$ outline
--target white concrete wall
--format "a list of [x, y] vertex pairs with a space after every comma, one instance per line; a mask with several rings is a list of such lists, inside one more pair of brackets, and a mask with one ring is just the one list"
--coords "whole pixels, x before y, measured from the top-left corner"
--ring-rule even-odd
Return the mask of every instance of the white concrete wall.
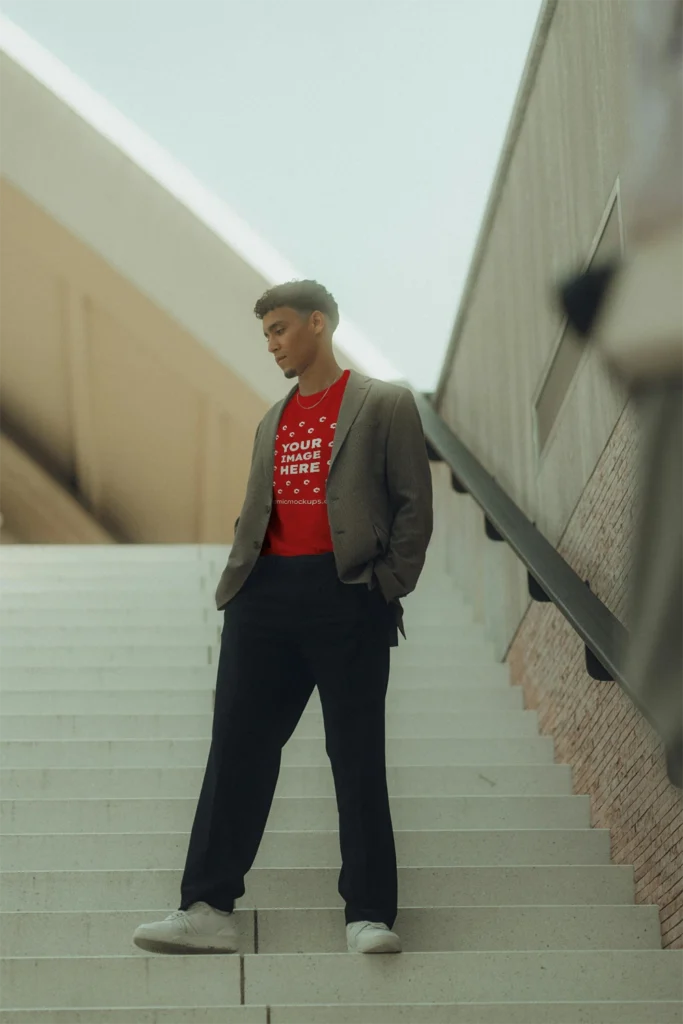
[[[559, 540], [625, 405], [624, 393], [610, 380], [589, 351], [579, 366], [542, 456], [535, 444], [533, 406], [561, 333], [562, 317], [552, 291], [561, 279], [590, 259], [617, 189], [625, 139], [625, 79], [628, 51], [628, 2], [611, 0], [591, 4], [560, 0], [545, 7], [489, 209], [455, 329], [438, 396], [441, 413], [513, 499], [554, 544]], [[453, 494], [445, 487], [437, 500], [448, 527], [446, 554], [451, 571], [472, 597], [499, 655], [503, 655], [528, 604], [525, 573], [504, 545], [485, 539], [482, 516], [468, 497]]]

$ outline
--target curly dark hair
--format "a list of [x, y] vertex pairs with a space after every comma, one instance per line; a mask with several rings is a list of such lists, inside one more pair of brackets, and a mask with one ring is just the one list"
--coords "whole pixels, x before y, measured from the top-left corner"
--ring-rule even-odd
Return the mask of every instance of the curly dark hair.
[[309, 314], [315, 311], [322, 312], [329, 320], [333, 331], [337, 328], [339, 321], [339, 312], [337, 303], [331, 293], [315, 280], [295, 280], [273, 287], [264, 293], [255, 304], [254, 311], [257, 318], [262, 320], [266, 314], [279, 307], [289, 307], [302, 314]]

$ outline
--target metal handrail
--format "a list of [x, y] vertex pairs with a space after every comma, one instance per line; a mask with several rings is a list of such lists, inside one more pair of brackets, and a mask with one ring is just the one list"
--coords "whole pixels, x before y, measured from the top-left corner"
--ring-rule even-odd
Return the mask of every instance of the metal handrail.
[[539, 600], [552, 601], [582, 639], [587, 650], [587, 663], [594, 678], [615, 681], [657, 732], [657, 725], [650, 712], [629, 683], [624, 667], [624, 654], [628, 638], [627, 630], [527, 517], [450, 428], [427, 396], [417, 393], [415, 397], [431, 452], [450, 467], [454, 489], [467, 492], [485, 513], [487, 535], [493, 539], [505, 540], [527, 568], [532, 596]]

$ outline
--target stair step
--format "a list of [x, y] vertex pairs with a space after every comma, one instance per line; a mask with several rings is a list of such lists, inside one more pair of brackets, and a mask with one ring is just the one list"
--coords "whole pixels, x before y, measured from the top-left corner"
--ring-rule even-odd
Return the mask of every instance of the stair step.
[[590, 799], [572, 795], [570, 767], [554, 763], [553, 738], [539, 735], [537, 711], [525, 710], [522, 690], [509, 685], [510, 667], [497, 663], [482, 626], [432, 554], [418, 593], [405, 602], [408, 640], [392, 651], [392, 675], [387, 701], [387, 765], [398, 858], [401, 907], [397, 923], [406, 951], [401, 957], [351, 957], [345, 950], [337, 809], [317, 692], [285, 750], [276, 798], [237, 919], [243, 939], [243, 957], [163, 957], [146, 954], [131, 943], [137, 925], [162, 918], [178, 905], [180, 883], [209, 745], [222, 615], [215, 610], [214, 592], [230, 548], [188, 546], [48, 549], [0, 558], [0, 645], [3, 649], [0, 800], [0, 927], [4, 951], [0, 1024], [351, 1024], [671, 1024], [682, 1024], [680, 1001], [683, 957], [661, 947], [658, 907], [634, 905], [634, 868], [609, 864], [610, 833], [590, 828]]
[[40, 629], [53, 628], [83, 628], [136, 626], [144, 628], [165, 627], [169, 628], [199, 626], [209, 623], [220, 628], [224, 619], [221, 613], [188, 601], [186, 605], [170, 608], [151, 607], [141, 608], [124, 607], [114, 608], [64, 608], [57, 604], [53, 607], [10, 608], [5, 600], [0, 610], [0, 625], [3, 629], [26, 628]]
[[[270, 1024], [681, 1024], [680, 1001], [642, 1002], [514, 1002], [507, 1003], [468, 1003], [401, 1005], [356, 1005], [276, 1006], [271, 1009]], [[187, 1024], [194, 1024], [191, 1017]], [[95, 1019], [92, 1024], [101, 1024]]]
[[392, 663], [397, 663], [406, 652], [418, 648], [436, 647], [446, 650], [454, 649], [461, 645], [476, 642], [491, 648], [481, 625], [470, 622], [464, 623], [451, 620], [447, 626], [431, 626], [427, 624], [418, 625], [404, 618], [406, 627], [407, 639], [402, 639], [398, 647], [391, 649]]
[[[166, 713], [183, 714], [211, 713], [213, 709], [213, 689], [195, 687], [183, 690], [145, 689], [81, 690], [73, 689], [18, 692], [2, 689], [2, 714], [28, 715], [39, 710], [41, 714], [151, 714], [162, 710]], [[416, 713], [477, 712], [515, 710], [523, 710], [523, 692], [520, 687], [493, 684], [489, 686], [396, 689], [390, 688], [387, 698], [387, 710], [391, 712]], [[321, 704], [316, 690], [309, 701], [308, 710], [321, 716]]]
[[[5, 834], [75, 832], [190, 831], [198, 798], [187, 799], [178, 798], [46, 799], [0, 800], [0, 832]], [[400, 829], [451, 829], [455, 824], [463, 828], [589, 828], [590, 805], [588, 796], [502, 796], [430, 797], [391, 797], [391, 808], [394, 827]], [[275, 797], [268, 823], [271, 830], [330, 830], [339, 826], [336, 799], [325, 797]]]
[[[37, 714], [3, 714], [0, 720], [0, 735], [4, 739], [64, 739], [187, 738], [211, 737], [212, 714]], [[536, 710], [479, 712], [407, 713], [388, 711], [386, 717], [387, 734], [395, 737], [446, 738], [454, 742], [460, 738], [475, 737], [491, 740], [496, 738], [535, 737], [538, 733], [538, 718]], [[305, 712], [295, 732], [295, 738], [324, 738], [322, 717]]]
[[453, 1001], [457, 999], [475, 1002], [491, 1001], [570, 1000], [580, 990], [583, 998], [590, 1000], [622, 999], [657, 999], [674, 1000], [680, 997], [683, 957], [680, 951], [592, 951], [414, 953], [392, 958], [383, 956], [381, 965], [346, 955], [262, 955], [245, 957], [245, 1002], [279, 1003], [288, 1000], [303, 1004], [343, 999], [344, 994], [352, 992], [357, 1002]]
[[[566, 1001], [575, 995], [578, 986], [585, 1000], [679, 999], [683, 961], [680, 951], [561, 951], [509, 951], [430, 953], [408, 953], [393, 957], [358, 957], [345, 954], [316, 954], [246, 955], [243, 959], [245, 1005], [278, 1004], [287, 1000], [306, 1005], [334, 999], [340, 1003], [347, 992], [359, 1003], [420, 1001], [442, 1003], [458, 999], [470, 1002], [552, 1000]], [[130, 956], [112, 957], [9, 958], [2, 962], [4, 1000], [9, 1007], [27, 1007], [49, 1000], [51, 1007], [156, 1005], [162, 1003], [193, 1006], [195, 992], [213, 1003], [240, 1003], [240, 957], [217, 956]]]
[[55, 562], [42, 564], [29, 562], [9, 564], [0, 559], [0, 588], [11, 587], [16, 583], [43, 584], [107, 585], [111, 583], [118, 585], [124, 584], [132, 588], [138, 585], [157, 587], [163, 584], [181, 589], [188, 583], [194, 584], [215, 575], [212, 561], [168, 562], [144, 562], [138, 563], [111, 561], [92, 564], [73, 562], [69, 564]]
[[[659, 949], [662, 943], [657, 906], [593, 906], [430, 907], [400, 908], [396, 925], [406, 952], [569, 949]], [[4, 948], [14, 956], [92, 956], [145, 955], [132, 944], [132, 935], [138, 925], [163, 919], [171, 911], [168, 907], [150, 911], [121, 911], [1, 913], [0, 917]], [[256, 952], [254, 938], [258, 935], [258, 953], [328, 953], [345, 951], [345, 931], [340, 908], [300, 909], [238, 910], [236, 916], [243, 954]]]
[[[165, 767], [206, 764], [210, 743], [209, 737], [201, 739], [179, 739], [83, 740], [77, 739], [0, 741], [0, 761], [3, 767], [116, 767], [120, 766]], [[421, 764], [426, 765], [488, 765], [492, 764], [549, 765], [554, 763], [554, 742], [548, 735], [518, 738], [497, 738], [494, 745], [488, 738], [430, 739], [397, 738], [387, 737], [387, 765]], [[329, 761], [321, 738], [299, 739], [294, 738], [283, 748], [282, 765], [313, 765], [329, 769]]]
[[[206, 643], [217, 644], [220, 640], [221, 620], [208, 624], [174, 626], [167, 623], [157, 625], [137, 623], [125, 625], [106, 624], [97, 626], [75, 622], [68, 622], [61, 626], [52, 622], [48, 625], [0, 625], [0, 645], [6, 649], [15, 648], [82, 646], [91, 647], [116, 645], [127, 646], [189, 646]], [[438, 653], [444, 659], [460, 659], [462, 649], [474, 649], [475, 645], [488, 653], [493, 661], [492, 650], [478, 627], [454, 625], [451, 629], [432, 636], [425, 636], [424, 631], [416, 632], [395, 652], [392, 661], [397, 665], [404, 661]]]
[[[8, 668], [32, 667], [37, 668], [118, 667], [143, 667], [200, 666], [212, 663], [210, 646], [201, 644], [177, 646], [170, 649], [165, 646], [119, 646], [115, 644], [87, 646], [73, 644], [61, 646], [26, 648], [9, 648], [3, 652], [3, 667]], [[461, 645], [452, 651], [426, 647], [422, 650], [415, 647], [397, 659], [396, 666], [414, 672], [423, 668], [439, 670], [444, 674], [472, 665], [485, 665], [493, 663], [490, 652], [484, 644], [473, 643]], [[213, 663], [218, 663], [214, 656]]]
[[271, 1007], [231, 1006], [217, 1007], [140, 1007], [107, 1009], [25, 1010], [0, 1011], [0, 1024], [681, 1024], [680, 1001], [636, 1002], [545, 1002], [418, 1004], [313, 1005], [303, 1006], [279, 1005]]
[[30, 596], [48, 598], [53, 604], [60, 605], [62, 598], [90, 596], [96, 607], [100, 599], [106, 599], [109, 595], [116, 596], [126, 603], [135, 594], [139, 603], [154, 605], [159, 601], [163, 601], [165, 595], [175, 603], [187, 604], [189, 599], [202, 599], [207, 606], [213, 600], [218, 578], [211, 572], [204, 572], [189, 575], [181, 581], [174, 581], [170, 578], [157, 580], [140, 578], [133, 579], [129, 576], [107, 576], [53, 578], [36, 576], [32, 579], [0, 579], [0, 592], [4, 606], [13, 607], [16, 598]]
[[[626, 904], [634, 901], [633, 868], [624, 866], [583, 866], [571, 866], [399, 868], [399, 884], [403, 906], [418, 907]], [[0, 910], [17, 912], [30, 907], [33, 911], [96, 910], [132, 910], [166, 906], [172, 909], [178, 904], [182, 870], [152, 870], [90, 871], [1, 872]], [[263, 909], [335, 907], [339, 905], [337, 868], [253, 868], [247, 878], [247, 892], [241, 906]]]
[[0, 1024], [270, 1024], [272, 1018], [267, 1007], [248, 1007], [239, 1005], [218, 1007], [140, 1007], [112, 1008], [26, 1009], [0, 1010]]
[[[3, 668], [0, 678], [0, 689], [3, 693], [14, 690], [25, 691], [43, 691], [48, 689], [73, 690], [150, 689], [159, 690], [199, 688], [213, 690], [216, 683], [216, 666], [178, 666], [136, 668], [129, 666], [56, 668], [52, 667], [8, 667], [3, 661]], [[462, 688], [487, 686], [514, 689], [509, 683], [509, 669], [506, 664], [486, 664], [419, 670], [397, 666], [392, 669], [389, 695], [403, 689], [446, 688], [452, 691]]]
[[38, 648], [9, 648], [4, 650], [2, 656], [3, 670], [16, 667], [54, 668], [122, 666], [141, 667], [164, 667], [179, 666], [196, 667], [212, 664], [212, 646], [208, 644], [187, 645], [170, 648], [166, 646], [123, 647], [112, 644], [106, 647], [101, 645], [90, 647], [73, 645]]
[[220, 642], [220, 628], [218, 624], [189, 626], [120, 626], [90, 627], [66, 626], [32, 627], [0, 626], [0, 646], [5, 652], [18, 648], [28, 649], [84, 647], [88, 649], [102, 647], [106, 653], [111, 646], [132, 647], [185, 647], [215, 645]]
[[[0, 769], [0, 789], [3, 799], [64, 798], [198, 798], [204, 775], [203, 767], [152, 769], [126, 768], [78, 769], [48, 768]], [[462, 766], [404, 766], [391, 766], [387, 771], [389, 791], [394, 797], [430, 796], [572, 795], [571, 768], [563, 765], [539, 766], [492, 766], [479, 768]], [[280, 797], [335, 797], [333, 773], [314, 767], [288, 766], [281, 769], [276, 795]]]
[[[463, 829], [447, 831], [427, 830], [395, 830], [398, 863], [402, 866], [456, 867], [461, 865], [498, 866], [547, 865], [606, 865], [610, 863], [610, 837], [608, 829]], [[50, 836], [49, 845], [42, 834], [0, 835], [0, 863], [6, 871], [87, 870], [95, 866], [101, 869], [183, 869], [189, 842], [189, 832], [167, 833], [58, 833]], [[338, 867], [340, 857], [338, 831], [266, 832], [256, 859], [256, 867]]]
[[[84, 911], [0, 912], [4, 953], [17, 957], [53, 957], [66, 956], [97, 957], [134, 955], [143, 957], [149, 955], [134, 945], [132, 939], [133, 933], [140, 924], [163, 920], [175, 907], [166, 906], [155, 910]], [[242, 953], [255, 953], [255, 922], [256, 910], [250, 909], [236, 909], [235, 915]], [[338, 930], [340, 926], [339, 910], [328, 912], [336, 916]], [[343, 932], [343, 916], [341, 926]]]
[[[662, 949], [658, 907], [606, 906], [593, 905], [568, 907], [543, 906], [499, 907], [411, 908], [400, 910], [396, 926], [401, 936], [405, 952], [425, 952], [569, 949]], [[258, 952], [262, 954], [289, 953], [345, 952], [345, 932], [340, 926], [338, 910], [271, 910], [258, 911]]]
[[149, 562], [167, 564], [210, 561], [216, 559], [227, 559], [232, 545], [190, 544], [116, 544], [104, 545], [32, 544], [3, 546], [0, 561], [1, 566], [19, 564], [44, 566], [53, 564], [80, 565], [100, 565], [109, 563], [144, 564]]
[[100, 1006], [109, 1008], [118, 1006], [171, 1004], [192, 1006], [199, 994], [207, 1003], [237, 1005], [241, 1003], [240, 956], [150, 956], [122, 955], [108, 957], [5, 958], [0, 961], [0, 986], [5, 1007], [27, 1008], [39, 1005], [55, 1008]]
[[412, 637], [409, 633], [408, 641], [397, 648], [392, 655], [392, 670], [401, 667], [423, 670], [423, 668], [452, 670], [454, 665], [461, 665], [483, 663], [495, 663], [492, 644], [484, 641], [461, 642], [452, 648], [444, 645], [434, 645]]
[[[207, 620], [222, 625], [223, 613], [216, 610], [215, 604], [203, 598], [201, 602], [186, 600], [184, 604], [172, 607], [162, 607], [152, 606], [133, 608], [126, 606], [112, 608], [92, 607], [63, 607], [58, 598], [53, 598], [51, 606], [37, 607], [31, 605], [20, 607], [12, 607], [14, 600], [4, 596], [0, 613], [0, 626], [25, 628], [139, 626], [145, 627], [201, 624]], [[472, 616], [468, 609], [460, 607], [449, 609], [447, 620], [441, 623], [423, 618], [416, 621], [407, 615], [405, 621], [410, 637], [433, 643], [450, 642], [451, 630], [463, 631], [467, 628], [476, 630], [477, 634], [482, 633], [482, 627], [473, 623]]]
[[6, 610], [37, 609], [81, 609], [162, 608], [183, 608], [190, 604], [198, 610], [216, 613], [216, 606], [213, 593], [196, 585], [188, 586], [181, 589], [140, 587], [131, 588], [130, 585], [113, 586], [105, 588], [87, 587], [80, 581], [78, 587], [65, 587], [30, 584], [17, 584], [11, 589], [0, 587], [0, 602]]

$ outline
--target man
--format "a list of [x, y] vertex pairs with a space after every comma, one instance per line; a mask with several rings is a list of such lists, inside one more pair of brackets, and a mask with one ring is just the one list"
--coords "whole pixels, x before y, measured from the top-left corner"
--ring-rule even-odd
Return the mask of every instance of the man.
[[257, 431], [247, 492], [231, 553], [215, 597], [224, 617], [210, 753], [193, 827], [181, 889], [181, 907], [164, 921], [138, 928], [133, 939], [139, 947], [156, 952], [236, 952], [239, 946], [232, 912], [262, 841], [279, 774], [282, 749], [294, 732], [314, 688], [318, 687], [338, 806], [342, 866], [338, 890], [345, 901], [348, 950], [366, 953], [401, 952], [400, 939], [392, 930], [397, 912], [397, 869], [385, 766], [385, 707], [391, 647], [403, 622], [399, 599], [417, 586], [432, 530], [432, 484], [424, 436], [414, 400], [409, 390], [339, 369], [331, 342], [340, 317], [335, 299], [317, 282], [301, 280], [270, 289], [255, 305], [269, 348], [285, 376], [299, 384], [265, 416]]

